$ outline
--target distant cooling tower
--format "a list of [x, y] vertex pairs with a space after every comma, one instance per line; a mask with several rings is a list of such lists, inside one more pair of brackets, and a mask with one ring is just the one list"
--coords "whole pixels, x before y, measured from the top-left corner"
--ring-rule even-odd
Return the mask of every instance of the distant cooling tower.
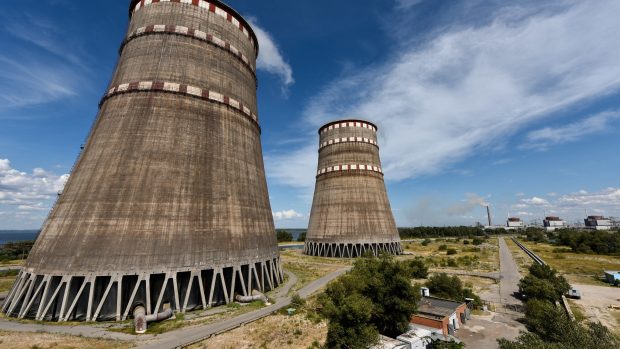
[[53, 208], [32, 251], [2, 308], [10, 316], [52, 321], [124, 320], [138, 304], [144, 306], [149, 314], [161, 312], [165, 304], [180, 311], [230, 302], [235, 294], [248, 295], [255, 289], [267, 291], [281, 283], [283, 278], [265, 177], [257, 112], [255, 64], [258, 51], [257, 38], [248, 23], [230, 7], [218, 1], [156, 1], [132, 0], [130, 6], [131, 22], [112, 81], [102, 101], [96, 121], [64, 191]]
[[389, 203], [382, 173], [377, 140], [377, 128], [374, 124], [360, 120], [343, 120], [326, 124], [320, 130], [319, 162], [313, 203], [304, 251], [308, 255], [328, 257], [357, 257], [369, 252], [375, 255], [385, 252], [392, 254], [401, 254], [402, 250], [399, 236]]

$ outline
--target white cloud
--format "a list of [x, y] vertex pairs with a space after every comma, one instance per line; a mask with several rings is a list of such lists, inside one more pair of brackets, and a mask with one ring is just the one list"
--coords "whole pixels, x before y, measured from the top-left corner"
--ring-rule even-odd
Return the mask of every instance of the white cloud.
[[[513, 2], [488, 24], [447, 30], [421, 45], [406, 45], [386, 63], [373, 65], [353, 75], [338, 78], [311, 101], [303, 114], [309, 128], [315, 129], [326, 121], [346, 117], [358, 117], [376, 122], [380, 129], [380, 141], [383, 164], [387, 180], [400, 180], [441, 171], [473, 154], [490, 148], [533, 122], [537, 122], [575, 104], [617, 91], [620, 85], [620, 47], [616, 41], [620, 26], [617, 16], [620, 11], [620, 2], [611, 0], [592, 2], [573, 1], [533, 14], [523, 11]], [[279, 166], [277, 177], [301, 187], [307, 184], [296, 181], [299, 172], [313, 173], [317, 163], [309, 162], [301, 167]], [[307, 139], [310, 146], [281, 155], [281, 159], [290, 159], [293, 155], [311, 159], [304, 152], [316, 152], [316, 136]], [[287, 164], [276, 157], [274, 163]]]
[[620, 120], [620, 110], [614, 110], [612, 111], [605, 111], [588, 117], [580, 121], [563, 126], [557, 127], [547, 127], [533, 131], [528, 133], [526, 140], [520, 147], [526, 149], [547, 150], [550, 146], [564, 143], [573, 142], [586, 137], [609, 130], [611, 121]]
[[542, 218], [543, 213], [559, 215], [570, 222], [579, 221], [584, 218], [586, 213], [591, 214], [593, 213], [610, 216], [620, 216], [620, 188], [610, 187], [594, 192], [590, 192], [582, 190], [572, 193], [563, 194], [555, 193], [553, 198], [548, 200], [540, 197], [535, 196], [529, 199], [523, 199], [518, 203], [511, 205], [511, 210], [520, 210], [519, 215], [526, 215], [521, 212], [536, 212], [537, 217]]
[[287, 210], [283, 211], [273, 212], [273, 216], [275, 220], [287, 220], [305, 217], [301, 214], [292, 209], [291, 210]]
[[[22, 217], [42, 219], [40, 215], [27, 213], [39, 211], [43, 212], [49, 210], [59, 191], [61, 191], [68, 179], [69, 175], [58, 175], [51, 173], [39, 168], [35, 169], [30, 173], [23, 172], [13, 168], [8, 159], [0, 159], [0, 212], [3, 212], [5, 217], [8, 216], [13, 220], [13, 224], [19, 225], [18, 219]], [[8, 228], [4, 226], [2, 228]]]
[[581, 191], [560, 196], [556, 201], [559, 206], [568, 207], [590, 207], [593, 209], [607, 207], [616, 207], [620, 210], [620, 188], [616, 188], [610, 187], [594, 193], [589, 193], [586, 191]]
[[528, 205], [539, 206], [545, 206], [549, 205], [549, 201], [543, 198], [542, 198], [535, 196], [534, 197], [527, 199], [522, 199], [521, 201], [526, 204]]
[[293, 72], [291, 67], [288, 62], [285, 61], [281, 52], [270, 33], [269, 33], [261, 27], [257, 25], [255, 20], [251, 20], [251, 25], [255, 32], [258, 39], [260, 50], [257, 62], [257, 68], [276, 75], [280, 78], [285, 88], [294, 83]]

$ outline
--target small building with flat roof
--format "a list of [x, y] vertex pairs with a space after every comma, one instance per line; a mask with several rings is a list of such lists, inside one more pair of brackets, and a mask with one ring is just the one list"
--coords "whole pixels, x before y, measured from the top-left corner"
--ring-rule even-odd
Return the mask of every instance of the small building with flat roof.
[[414, 314], [410, 321], [412, 324], [419, 325], [431, 328], [439, 329], [444, 336], [453, 335], [460, 326], [465, 323], [468, 316], [467, 312], [468, 310], [465, 302], [461, 302], [433, 297], [423, 297], [420, 302], [418, 308], [418, 312]]

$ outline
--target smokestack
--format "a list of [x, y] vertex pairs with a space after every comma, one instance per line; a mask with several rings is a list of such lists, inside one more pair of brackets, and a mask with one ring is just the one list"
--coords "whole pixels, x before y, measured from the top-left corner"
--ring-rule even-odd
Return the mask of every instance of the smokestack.
[[45, 222], [39, 236], [2, 309], [9, 316], [50, 321], [76, 321], [125, 320], [138, 304], [144, 306], [147, 315], [159, 314], [167, 303], [177, 312], [232, 302], [235, 295], [251, 295], [253, 290], [267, 291], [276, 287], [283, 279], [264, 169], [257, 112], [256, 77], [257, 39], [250, 25], [234, 10], [220, 1], [149, 1], [131, 0], [130, 24], [111, 83], [107, 89], [91, 132], [66, 186]]
[[320, 128], [319, 162], [313, 202], [304, 253], [314, 256], [356, 258], [367, 252], [377, 255], [383, 252], [391, 254], [402, 254], [402, 249], [398, 232], [388, 199], [382, 172], [377, 139], [377, 127], [372, 123], [361, 120], [343, 120], [330, 123]]
[[488, 219], [488, 225], [491, 226], [492, 226], [492, 219], [491, 215], [490, 206], [486, 206]]

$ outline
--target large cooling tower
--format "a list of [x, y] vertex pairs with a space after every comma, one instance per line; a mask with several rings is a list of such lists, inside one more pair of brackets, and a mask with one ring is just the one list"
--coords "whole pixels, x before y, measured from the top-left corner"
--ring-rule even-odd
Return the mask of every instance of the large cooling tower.
[[374, 124], [360, 120], [342, 120], [327, 124], [320, 129], [319, 162], [314, 197], [304, 251], [308, 255], [328, 257], [357, 257], [369, 252], [375, 255], [385, 252], [391, 254], [401, 254], [402, 250], [399, 236], [391, 210], [384, 182], [379, 155], [379, 149], [377, 141], [377, 128]]
[[230, 302], [235, 294], [248, 295], [254, 289], [265, 291], [276, 287], [283, 279], [265, 176], [257, 111], [255, 64], [258, 51], [257, 39], [248, 23], [230, 7], [218, 1], [158, 1], [132, 0], [130, 10], [131, 20], [112, 81], [102, 100], [97, 118], [66, 186], [46, 221], [32, 251], [3, 306], [3, 310], [11, 316], [57, 321], [78, 320], [121, 320], [127, 318], [137, 304], [145, 306], [149, 314], [161, 312], [166, 304], [180, 311]]

